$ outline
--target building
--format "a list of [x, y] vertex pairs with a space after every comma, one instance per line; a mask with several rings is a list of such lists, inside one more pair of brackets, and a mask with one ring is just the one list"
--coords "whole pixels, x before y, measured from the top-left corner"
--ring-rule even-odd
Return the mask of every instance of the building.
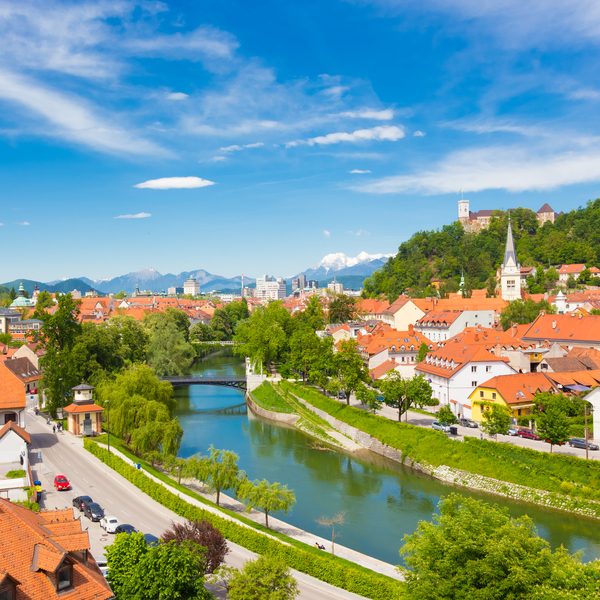
[[343, 294], [344, 290], [344, 288], [342, 284], [335, 281], [328, 284], [327, 289], [332, 291], [337, 294]]
[[0, 427], [9, 421], [13, 421], [25, 429], [26, 394], [37, 392], [38, 381], [42, 378], [42, 374], [31, 362], [28, 358], [22, 357], [0, 362]]
[[577, 313], [547, 315], [543, 310], [522, 335], [522, 341], [542, 344], [546, 342], [559, 344], [569, 350], [576, 347], [600, 349], [600, 316], [576, 314]]
[[279, 277], [275, 278], [267, 275], [265, 275], [256, 279], [256, 292], [255, 297], [264, 300], [279, 300], [284, 299], [287, 295], [287, 287], [283, 278]]
[[550, 206], [548, 203], [545, 203], [537, 212], [536, 214], [538, 221], [539, 226], [543, 226], [545, 222], [549, 222], [554, 223], [555, 219], [559, 216]]
[[169, 287], [167, 291], [169, 296], [184, 294], [184, 287], [178, 286], [171, 286], [173, 287]]
[[85, 384], [81, 384], [71, 389], [74, 393], [74, 398], [73, 403], [63, 409], [68, 413], [68, 431], [75, 435], [83, 435], [83, 436], [102, 433], [102, 415], [104, 409], [94, 403], [92, 396], [93, 387]]
[[468, 327], [476, 327], [493, 328], [495, 321], [495, 317], [494, 310], [470, 311], [462, 311], [458, 310], [450, 311], [439, 311], [431, 310], [415, 323], [414, 329], [425, 336], [430, 340], [434, 342], [445, 341], [458, 334]]
[[9, 332], [15, 341], [25, 342], [32, 338], [28, 335], [31, 333], [37, 333], [43, 325], [43, 321], [36, 319], [26, 319], [21, 321], [11, 322], [9, 326]]
[[184, 294], [188, 295], [197, 296], [200, 294], [200, 284], [194, 277], [190, 277], [184, 284], [183, 289], [184, 287]]
[[35, 303], [31, 300], [25, 297], [25, 291], [22, 283], [21, 283], [15, 299], [11, 304], [9, 308], [18, 310], [26, 308], [35, 308]]
[[319, 282], [316, 280], [308, 280], [305, 287], [307, 287], [313, 289], [319, 289]]
[[559, 275], [559, 282], [564, 284], [568, 281], [569, 277], [573, 277], [576, 281], [578, 279], [582, 271], [586, 269], [585, 264], [565, 264], [560, 267], [558, 271]]
[[438, 399], [441, 405], [449, 405], [454, 413], [459, 417], [472, 418], [472, 406], [469, 399], [472, 393], [480, 383], [498, 375], [508, 375], [516, 372], [508, 363], [508, 358], [494, 355], [484, 347], [479, 345], [466, 346], [460, 343], [452, 342], [426, 355], [426, 359], [415, 366], [415, 374], [424, 376], [429, 381], [433, 391], [433, 396]]
[[509, 214], [509, 219], [507, 236], [504, 259], [500, 273], [501, 295], [502, 299], [508, 302], [521, 298], [521, 287], [520, 266], [518, 263], [513, 239], [511, 222]]
[[21, 319], [21, 315], [18, 311], [9, 309], [4, 307], [0, 307], [0, 333], [8, 333], [9, 331], [10, 324], [18, 321]]
[[299, 282], [299, 278], [292, 278], [291, 281], [291, 293], [293, 294], [297, 289], [301, 289], [300, 286]]
[[0, 428], [0, 465], [3, 473], [21, 470], [25, 471], [24, 476], [10, 479], [0, 478], [0, 497], [6, 498], [12, 501], [27, 501], [27, 487], [33, 485], [29, 463], [29, 447], [31, 443], [30, 435], [13, 421], [10, 421]]
[[82, 530], [81, 518], [76, 519], [72, 508], [62, 510], [44, 511], [37, 513], [0, 497], [0, 599], [5, 600], [52, 600], [56, 599], [91, 600], [109, 600], [115, 597], [90, 551], [89, 533]]

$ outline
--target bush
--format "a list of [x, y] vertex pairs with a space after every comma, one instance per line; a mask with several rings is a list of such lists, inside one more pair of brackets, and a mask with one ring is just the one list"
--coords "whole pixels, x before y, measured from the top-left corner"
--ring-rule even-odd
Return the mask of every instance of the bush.
[[86, 449], [155, 500], [181, 517], [197, 521], [206, 520], [219, 530], [226, 539], [258, 554], [281, 558], [286, 565], [338, 587], [374, 600], [391, 600], [403, 598], [403, 583], [368, 570], [353, 567], [348, 561], [332, 558], [308, 547], [304, 549], [294, 545], [295, 541], [291, 539], [285, 544], [269, 537], [250, 527], [231, 521], [198, 507], [192, 505], [168, 490], [162, 485], [150, 479], [144, 472], [129, 465], [119, 457], [110, 454], [87, 437], [83, 442]]
[[517, 423], [519, 427], [529, 428], [532, 417], [522, 416], [517, 418]]
[[9, 479], [21, 478], [25, 477], [25, 470], [11, 470], [6, 473], [6, 478]]

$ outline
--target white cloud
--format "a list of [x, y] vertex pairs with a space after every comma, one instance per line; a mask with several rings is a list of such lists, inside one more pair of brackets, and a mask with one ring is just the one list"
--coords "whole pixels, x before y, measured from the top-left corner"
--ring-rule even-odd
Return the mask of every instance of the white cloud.
[[229, 152], [240, 151], [246, 149], [258, 148], [264, 146], [264, 142], [256, 142], [258, 143], [253, 143], [242, 145], [232, 145], [225, 147], [220, 148], [220, 151], [225, 152]]
[[354, 169], [348, 172], [351, 174], [367, 174], [371, 173], [371, 170], [364, 170]]
[[0, 226], [4, 226], [4, 224], [2, 223], [0, 223]]
[[379, 126], [373, 128], [354, 131], [353, 133], [339, 132], [316, 137], [305, 140], [298, 140], [286, 143], [286, 148], [303, 145], [312, 146], [316, 144], [321, 145], [325, 145], [336, 144], [342, 142], [349, 142], [356, 143], [356, 142], [373, 140], [382, 141], [397, 141], [405, 136], [403, 128], [396, 126]]
[[30, 224], [29, 222], [25, 221], [23, 222], [18, 222], [15, 224], [22, 226], [29, 226]]
[[121, 215], [114, 217], [114, 219], [136, 219], [147, 218], [151, 217], [151, 213], [147, 213], [141, 212], [142, 213]]
[[423, 132], [419, 130], [418, 130], [413, 133], [413, 137], [424, 137], [426, 134]]
[[215, 156], [211, 158], [208, 162], [220, 162], [228, 160], [229, 159], [225, 156]]
[[175, 92], [167, 94], [167, 99], [172, 100], [183, 100], [189, 98], [189, 95], [181, 92]]
[[512, 147], [489, 147], [487, 148], [474, 148], [450, 154], [431, 169], [421, 171], [415, 174], [388, 177], [350, 188], [358, 191], [382, 194], [388, 193], [429, 195], [452, 193], [463, 187], [473, 192], [495, 189], [501, 189], [514, 192], [551, 190], [562, 186], [587, 182], [600, 181], [600, 151], [587, 148], [550, 154], [528, 148]]
[[157, 189], [161, 190], [174, 189], [191, 189], [204, 187], [214, 185], [214, 182], [193, 176], [186, 177], [174, 177], [151, 180], [134, 185], [133, 187], [145, 189]]
[[329, 238], [331, 234], [330, 233], [328, 230], [323, 230], [323, 233], [325, 237]]
[[370, 235], [370, 232], [360, 229], [356, 234], [357, 236], [366, 235]]
[[387, 109], [379, 111], [367, 109], [360, 111], [351, 111], [343, 112], [339, 115], [343, 117], [356, 118], [370, 119], [377, 120], [389, 120], [393, 119], [394, 115], [393, 109]]

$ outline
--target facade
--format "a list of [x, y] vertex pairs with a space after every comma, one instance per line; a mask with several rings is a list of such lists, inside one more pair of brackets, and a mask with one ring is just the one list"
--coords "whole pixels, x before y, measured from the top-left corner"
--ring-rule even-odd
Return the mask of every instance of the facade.
[[34, 512], [0, 497], [0, 595], [1, 600], [52, 600], [61, 598], [67, 600], [114, 600], [114, 595], [90, 551], [89, 533], [82, 530], [82, 520], [74, 517], [73, 509]]
[[184, 287], [176, 286], [172, 286], [167, 289], [169, 295], [175, 295], [184, 294]]
[[518, 264], [512, 232], [512, 228], [509, 215], [509, 220], [504, 259], [501, 269], [500, 275], [501, 293], [502, 299], [508, 302], [521, 298], [521, 288], [520, 265]]
[[344, 289], [342, 284], [335, 281], [328, 284], [327, 289], [332, 291], [335, 293], [339, 294], [343, 294]]
[[559, 269], [559, 282], [565, 284], [571, 276], [576, 280], [578, 279], [582, 271], [586, 268], [585, 264], [568, 264], [562, 265]]
[[183, 289], [184, 287], [184, 294], [188, 295], [197, 296], [200, 294], [200, 284], [195, 278], [191, 277], [184, 283]]
[[11, 324], [16, 322], [20, 320], [22, 314], [17, 311], [9, 309], [4, 307], [0, 307], [0, 333], [8, 333]]
[[71, 389], [74, 393], [74, 398], [73, 403], [63, 409], [68, 413], [68, 431], [77, 436], [82, 435], [84, 436], [102, 433], [102, 415], [104, 409], [94, 403], [92, 396], [93, 387], [85, 384], [81, 384]]
[[433, 342], [445, 341], [458, 334], [468, 327], [477, 327], [492, 328], [494, 324], [495, 320], [494, 310], [472, 311], [436, 311], [432, 310], [425, 314], [422, 318], [418, 320], [414, 326], [415, 331], [419, 332]]
[[25, 429], [25, 417], [26, 395], [37, 389], [38, 381], [42, 378], [42, 374], [31, 362], [27, 357], [14, 358], [0, 362], [0, 427], [9, 421], [13, 421]]
[[287, 289], [285, 281], [280, 277], [275, 278], [267, 275], [265, 275], [256, 279], [256, 298], [263, 300], [279, 300], [284, 299], [287, 295]]
[[9, 328], [9, 332], [15, 341], [24, 342], [32, 338], [28, 337], [30, 333], [34, 333], [39, 331], [43, 324], [43, 321], [36, 319], [25, 319], [27, 320], [18, 321], [10, 323]]
[[[465, 199], [458, 200], [458, 217], [465, 230], [471, 232], [475, 232], [488, 228], [492, 217], [495, 213], [501, 211], [493, 210], [481, 210], [477, 212], [470, 212], [469, 200]], [[538, 223], [541, 227], [547, 221], [554, 223], [555, 219], [564, 213], [557, 214], [546, 202], [536, 213]]]

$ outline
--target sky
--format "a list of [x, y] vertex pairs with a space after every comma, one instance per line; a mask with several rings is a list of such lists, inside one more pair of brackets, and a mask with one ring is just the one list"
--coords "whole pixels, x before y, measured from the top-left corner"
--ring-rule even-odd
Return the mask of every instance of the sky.
[[547, 201], [556, 212], [572, 210], [599, 196], [600, 173], [600, 5], [594, 0], [358, 0], [250, 1], [0, 0], [0, 237], [5, 258], [0, 269], [0, 281], [24, 278], [46, 281], [70, 277], [111, 278], [149, 266], [164, 274], [201, 269], [230, 278], [238, 274], [290, 276], [307, 269], [329, 253], [392, 253], [416, 231], [439, 228], [457, 219], [457, 193], [461, 188], [472, 210], [525, 206], [536, 211]]

